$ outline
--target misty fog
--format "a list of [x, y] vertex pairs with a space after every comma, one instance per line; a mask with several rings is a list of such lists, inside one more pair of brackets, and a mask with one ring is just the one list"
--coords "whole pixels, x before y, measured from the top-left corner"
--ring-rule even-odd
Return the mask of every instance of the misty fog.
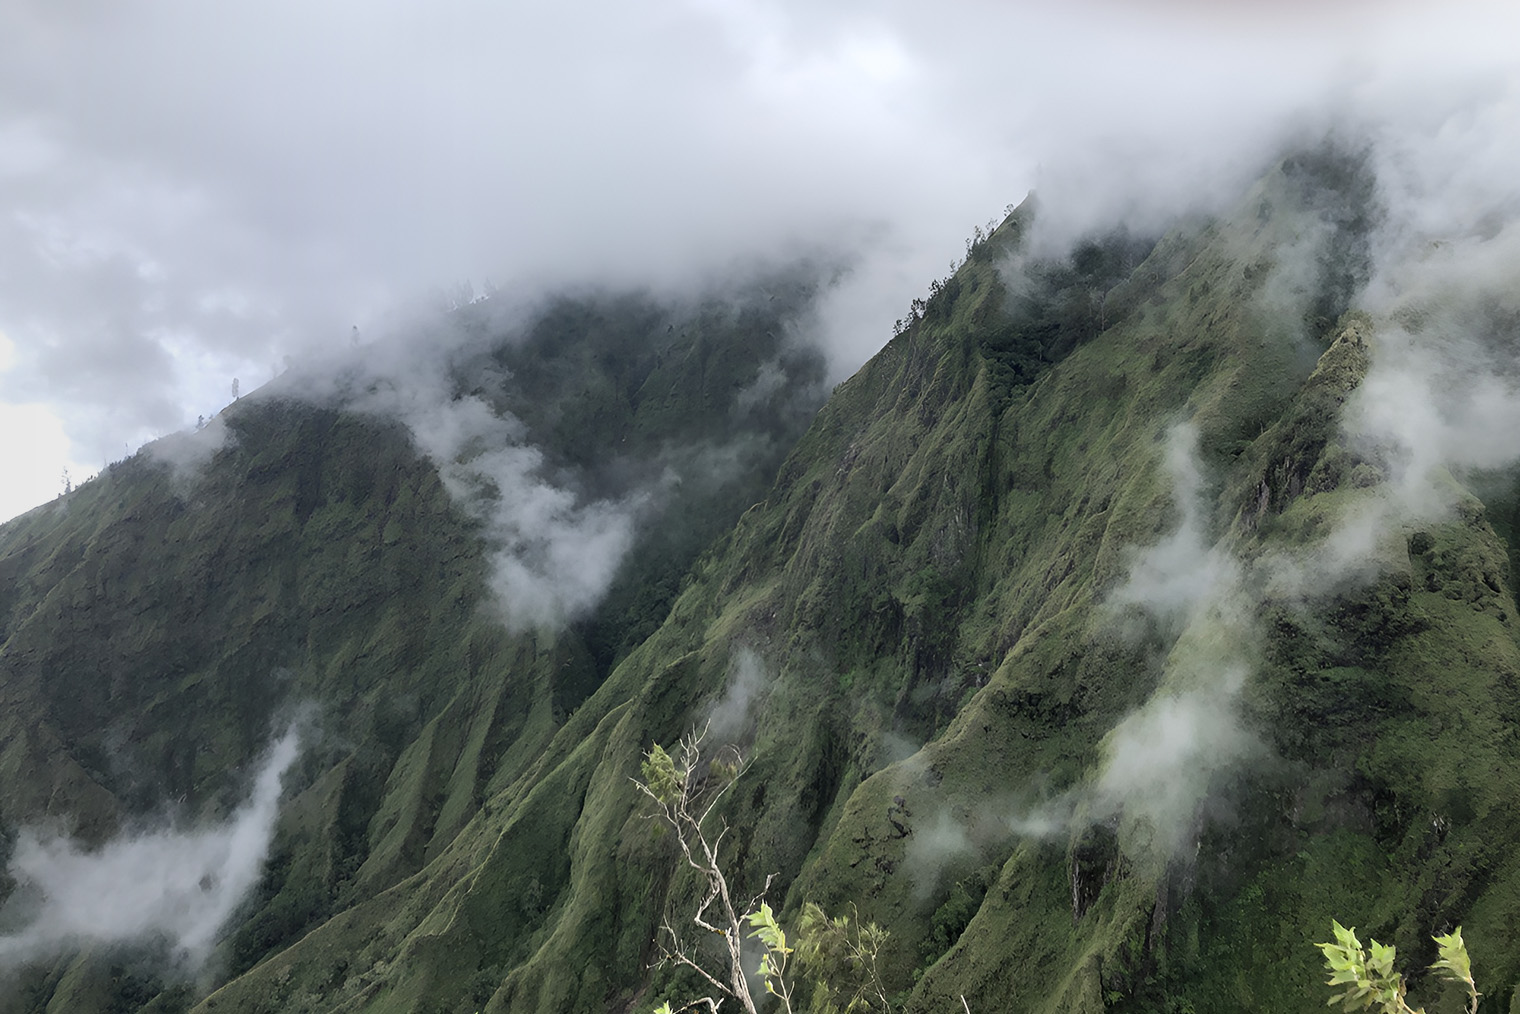
[[853, 270], [821, 309], [818, 336], [838, 381], [888, 339], [892, 322], [959, 253], [970, 230], [1036, 187], [1050, 210], [1038, 241], [1053, 246], [1117, 218], [1152, 228], [1183, 210], [1219, 208], [1288, 142], [1332, 130], [1362, 132], [1402, 170], [1389, 195], [1412, 210], [1406, 239], [1457, 233], [1508, 207], [1520, 158], [1506, 125], [1515, 100], [1514, 13], [1503, 3], [1251, 7], [1097, 0], [1065, 5], [950, 3], [929, 17], [911, 3], [806, 5], [783, 0], [514, 8], [457, 0], [421, 12], [401, 4], [64, 5], [23, 0], [0, 11], [0, 251], [0, 418], [54, 435], [23, 447], [11, 441], [1, 465], [14, 479], [4, 515], [56, 494], [63, 464], [81, 478], [141, 444], [220, 410], [235, 376], [250, 390], [283, 368], [391, 319], [419, 295], [472, 280], [539, 289], [574, 281], [677, 288], [729, 274], [748, 259], [823, 249], [851, 259]]
[[88, 946], [143, 947], [163, 943], [180, 975], [196, 975], [211, 956], [220, 930], [260, 877], [278, 816], [283, 777], [300, 752], [300, 733], [293, 725], [271, 745], [258, 770], [247, 801], [221, 824], [189, 828], [174, 826], [128, 831], [92, 850], [37, 828], [22, 828], [6, 869], [16, 886], [0, 911], [0, 974], [17, 964]]

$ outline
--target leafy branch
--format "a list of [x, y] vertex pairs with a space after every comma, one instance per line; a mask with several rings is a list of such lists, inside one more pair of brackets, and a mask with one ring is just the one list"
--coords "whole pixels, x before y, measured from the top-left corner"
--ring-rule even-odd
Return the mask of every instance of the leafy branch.
[[786, 934], [777, 921], [768, 903], [762, 902], [758, 910], [751, 912], [746, 918], [753, 931], [751, 937], [758, 939], [765, 948], [758, 970], [768, 994], [777, 997], [781, 1002], [785, 1011], [791, 1014], [793, 986], [786, 979], [788, 960], [794, 949], [788, 946]]
[[[744, 975], [742, 956], [745, 920], [740, 913], [755, 911], [774, 877], [768, 877], [764, 889], [743, 908], [736, 907], [718, 857], [727, 824], [710, 833], [709, 827], [718, 804], [744, 768], [746, 762], [735, 748], [727, 748], [703, 772], [702, 749], [705, 730], [684, 735], [673, 757], [655, 743], [641, 765], [642, 780], [634, 779], [635, 785], [659, 807], [658, 815], [673, 829], [684, 860], [705, 882], [706, 890], [690, 921], [710, 938], [714, 935], [722, 940], [726, 958], [725, 967], [712, 971], [705, 965], [697, 949], [666, 918], [660, 926], [661, 948], [656, 964], [675, 963], [692, 969], [715, 989], [718, 995], [691, 1002], [679, 1010], [704, 1005], [715, 1014], [724, 997], [736, 1000], [748, 1014], [759, 1014]], [[657, 1014], [672, 1014], [667, 1003]]]
[[799, 924], [799, 958], [812, 977], [824, 985], [829, 1005], [849, 1014], [862, 1011], [890, 1013], [891, 1005], [880, 977], [878, 964], [879, 952], [890, 934], [875, 923], [860, 924], [857, 910], [852, 902], [850, 907], [854, 917], [841, 915], [830, 918], [817, 903], [809, 902], [804, 905]]
[[[722, 957], [718, 962], [682, 935], [667, 917], [659, 927], [660, 949], [655, 965], [671, 963], [690, 968], [713, 988], [711, 993], [676, 1008], [663, 1002], [652, 1014], [674, 1014], [702, 1008], [716, 1014], [724, 1000], [735, 1000], [747, 1014], [759, 1014], [742, 963], [744, 938], [756, 940], [764, 947], [757, 973], [768, 995], [776, 998], [784, 1014], [794, 1014], [798, 982], [793, 967], [793, 956], [820, 988], [809, 1009], [838, 1014], [891, 1014], [892, 1006], [880, 977], [879, 954], [890, 934], [874, 923], [861, 924], [853, 904], [850, 916], [829, 917], [819, 905], [805, 903], [793, 941], [764, 897], [775, 876], [768, 876], [762, 891], [742, 907], [736, 906], [718, 857], [727, 826], [714, 816], [719, 802], [746, 768], [746, 760], [734, 747], [726, 747], [704, 764], [702, 731], [684, 735], [673, 754], [654, 744], [645, 756], [635, 786], [658, 806], [657, 817], [674, 830], [684, 862], [704, 880], [706, 889], [691, 918], [703, 941], [722, 939]], [[970, 1006], [961, 998], [963, 1009], [970, 1014]]]
[[[1340, 1003], [1345, 1011], [1377, 1010], [1383, 1014], [1424, 1014], [1423, 1008], [1411, 1008], [1405, 1000], [1407, 985], [1402, 974], [1394, 970], [1395, 947], [1371, 940], [1365, 948], [1353, 930], [1332, 919], [1334, 941], [1316, 944], [1324, 955], [1326, 968], [1330, 975], [1326, 985], [1343, 989], [1328, 1002], [1333, 1006]], [[1469, 995], [1469, 1014], [1476, 1014], [1480, 995], [1472, 976], [1469, 956], [1459, 927], [1450, 934], [1433, 938], [1438, 947], [1439, 957], [1429, 968], [1444, 980], [1464, 985]]]

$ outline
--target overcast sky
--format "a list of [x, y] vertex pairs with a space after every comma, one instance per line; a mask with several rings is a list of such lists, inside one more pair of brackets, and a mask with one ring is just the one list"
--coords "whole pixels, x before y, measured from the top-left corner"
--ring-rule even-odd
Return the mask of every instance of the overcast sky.
[[[468, 281], [523, 286], [589, 279], [669, 286], [712, 276], [746, 259], [821, 246], [855, 252], [858, 269], [825, 310], [823, 335], [837, 377], [846, 376], [890, 336], [891, 322], [963, 251], [965, 236], [1036, 186], [1075, 229], [1116, 213], [1155, 219], [1194, 202], [1221, 199], [1286, 138], [1350, 119], [1400, 140], [1409, 159], [1439, 163], [1423, 180], [1451, 178], [1507, 195], [1520, 178], [1513, 150], [1520, 20], [1501, 4], [1159, 2], [790, 2], [786, 0], [571, 0], [559, 3], [248, 0], [6, 0], [0, 21], [0, 519], [57, 495], [64, 466], [78, 478], [228, 402], [234, 376], [245, 393], [268, 380], [285, 360], [348, 341], [351, 327], [382, 328], [391, 312], [434, 288]], [[1461, 148], [1497, 131], [1505, 138], [1483, 161]]]

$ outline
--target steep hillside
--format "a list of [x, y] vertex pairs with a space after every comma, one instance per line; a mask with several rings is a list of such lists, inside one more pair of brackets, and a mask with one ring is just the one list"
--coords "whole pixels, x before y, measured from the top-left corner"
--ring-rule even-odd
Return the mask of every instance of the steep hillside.
[[[1029, 204], [976, 244], [878, 355], [833, 394], [754, 499], [736, 500], [699, 557], [688, 539], [624, 570], [601, 610], [555, 634], [510, 632], [481, 607], [490, 551], [399, 432], [358, 417], [269, 404], [231, 413], [240, 437], [188, 500], [141, 462], [2, 530], [6, 672], [6, 825], [52, 812], [95, 840], [176, 791], [209, 813], [225, 812], [285, 701], [315, 702], [324, 734], [299, 762], [261, 892], [235, 922], [209, 995], [190, 984], [162, 994], [116, 951], [32, 970], [20, 1009], [415, 1012], [644, 1010], [701, 988], [693, 977], [648, 968], [660, 919], [689, 911], [698, 891], [631, 782], [644, 751], [705, 723], [749, 759], [722, 811], [735, 894], [771, 891], [784, 922], [810, 900], [884, 925], [888, 988], [912, 1011], [1058, 1011], [1321, 1010], [1325, 997], [1312, 947], [1334, 916], [1397, 945], [1413, 966], [1431, 959], [1430, 934], [1463, 922], [1490, 1003], [1507, 1004], [1520, 973], [1510, 948], [1520, 914], [1514, 809], [1520, 664], [1510, 570], [1513, 506], [1497, 496], [1491, 509], [1463, 483], [1511, 492], [1514, 478], [1435, 473], [1440, 495], [1414, 510], [1396, 450], [1352, 438], [1343, 422], [1395, 325], [1351, 306], [1369, 271], [1377, 191], [1361, 159], [1329, 148], [1280, 163], [1225, 217], [1183, 224], [1158, 241], [1113, 233], [1046, 260], [1028, 252]], [[656, 362], [626, 405], [594, 351], [500, 364], [526, 390], [555, 392], [522, 417], [599, 496], [622, 496], [616, 471], [598, 473], [594, 442], [657, 432], [645, 449], [705, 431], [754, 385], [774, 351], [698, 343]], [[101, 681], [136, 658], [152, 678]], [[390, 524], [405, 490], [421, 523]], [[301, 694], [252, 692], [287, 679]], [[204, 646], [176, 663], [170, 646]]]
[[[544, 474], [585, 500], [621, 495], [652, 473], [663, 483], [639, 494], [633, 545], [600, 604], [558, 632], [510, 632], [492, 584], [501, 551], [472, 503], [447, 493], [435, 463], [420, 455], [405, 426], [355, 390], [396, 381], [361, 365], [338, 390], [293, 376], [228, 408], [209, 430], [149, 448], [63, 498], [0, 528], [0, 684], [3, 688], [0, 819], [10, 843], [21, 828], [43, 825], [95, 845], [168, 819], [186, 828], [225, 816], [244, 799], [251, 773], [274, 734], [298, 719], [306, 746], [289, 778], [284, 816], [258, 893], [235, 917], [211, 974], [240, 973], [332, 916], [406, 878], [443, 850], [499, 786], [516, 778], [621, 654], [661, 620], [690, 561], [761, 493], [818, 402], [821, 360], [785, 337], [812, 295], [811, 282], [777, 277], [760, 298], [740, 293], [685, 307], [597, 294], [561, 298], [537, 310], [527, 326], [495, 320], [484, 304], [458, 309], [440, 326], [460, 333], [449, 382], [516, 415]], [[75, 961], [32, 963], [0, 1009], [133, 1009], [160, 991], [163, 944], [153, 940]], [[167, 1009], [182, 1008], [198, 988], [171, 974]], [[31, 918], [21, 895], [5, 910], [12, 929]], [[617, 450], [596, 455], [588, 433]]]

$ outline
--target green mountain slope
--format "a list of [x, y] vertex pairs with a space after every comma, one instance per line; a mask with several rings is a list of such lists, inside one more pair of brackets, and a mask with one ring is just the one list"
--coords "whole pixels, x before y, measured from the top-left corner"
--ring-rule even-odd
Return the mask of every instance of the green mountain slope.
[[[0, 680], [5, 697], [0, 818], [10, 839], [21, 827], [47, 823], [92, 845], [170, 815], [184, 825], [223, 816], [243, 798], [251, 768], [278, 727], [304, 711], [311, 727], [260, 893], [239, 916], [213, 967], [222, 975], [241, 972], [332, 916], [410, 876], [444, 849], [495, 790], [520, 773], [621, 653], [662, 617], [690, 560], [763, 489], [816, 403], [822, 363], [785, 342], [787, 323], [806, 307], [812, 285], [783, 277], [769, 280], [770, 298], [739, 294], [688, 307], [593, 294], [563, 298], [539, 310], [529, 329], [495, 334], [487, 307], [459, 310], [447, 327], [479, 331], [453, 369], [456, 382], [518, 411], [553, 475], [589, 497], [614, 494], [651, 468], [693, 475], [646, 504], [628, 568], [643, 579], [614, 581], [602, 605], [559, 634], [509, 634], [487, 592], [493, 562], [478, 520], [454, 501], [398, 423], [264, 391], [223, 412], [227, 443], [201, 470], [183, 474], [160, 464], [153, 448], [115, 466], [71, 495], [0, 528]], [[127, 1009], [158, 992], [152, 963], [130, 950], [32, 970], [4, 1009]], [[564, 424], [566, 411], [595, 412], [597, 433], [619, 451], [588, 461], [583, 427]], [[721, 478], [692, 470], [705, 448], [724, 452]], [[197, 991], [175, 988], [171, 1009]], [[757, 374], [777, 382], [754, 394]]]
[[[735, 500], [700, 557], [689, 540], [626, 568], [601, 610], [559, 634], [509, 634], [479, 607], [488, 562], [473, 528], [399, 434], [347, 415], [253, 406], [231, 417], [244, 430], [188, 506], [162, 479], [126, 469], [2, 530], [7, 734], [5, 823], [56, 812], [98, 840], [169, 783], [210, 814], [227, 808], [286, 695], [250, 692], [285, 678], [320, 706], [325, 737], [300, 762], [264, 882], [228, 937], [215, 990], [156, 993], [119, 954], [100, 954], [31, 971], [21, 1009], [411, 1012], [644, 1010], [700, 988], [691, 977], [648, 968], [660, 920], [691, 910], [697, 890], [631, 784], [644, 751], [705, 723], [750, 759], [722, 811], [734, 893], [748, 898], [776, 875], [771, 899], [788, 922], [806, 900], [858, 911], [891, 931], [883, 968], [907, 1010], [1054, 1011], [1320, 1010], [1325, 997], [1312, 947], [1333, 916], [1396, 944], [1413, 967], [1434, 957], [1429, 935], [1463, 922], [1482, 986], [1502, 1006], [1520, 975], [1509, 947], [1520, 912], [1515, 825], [1517, 646], [1509, 501], [1486, 503], [1447, 473], [1450, 514], [1399, 515], [1391, 462], [1345, 438], [1340, 412], [1370, 369], [1384, 325], [1348, 305], [1366, 277], [1376, 194], [1360, 160], [1330, 150], [1284, 161], [1221, 219], [1186, 224], [1155, 243], [1116, 233], [1050, 262], [1027, 253], [1028, 206], [979, 242], [879, 354], [830, 398], [760, 492]], [[579, 352], [503, 364], [554, 409], [524, 419], [604, 496], [620, 479], [596, 472], [595, 441], [649, 432], [644, 453], [713, 423], [685, 430], [684, 405], [730, 405], [776, 350], [694, 343], [655, 365], [625, 404], [593, 342]], [[141, 637], [143, 676], [116, 690], [88, 678], [134, 658]], [[1361, 517], [1386, 518], [1350, 556], [1339, 553]], [[422, 523], [389, 524], [405, 495]], [[221, 650], [187, 657], [174, 668], [170, 644]], [[120, 741], [149, 774], [122, 773]], [[175, 756], [188, 721], [200, 750]], [[768, 447], [790, 445], [780, 411]], [[658, 312], [633, 330], [659, 335]]]

